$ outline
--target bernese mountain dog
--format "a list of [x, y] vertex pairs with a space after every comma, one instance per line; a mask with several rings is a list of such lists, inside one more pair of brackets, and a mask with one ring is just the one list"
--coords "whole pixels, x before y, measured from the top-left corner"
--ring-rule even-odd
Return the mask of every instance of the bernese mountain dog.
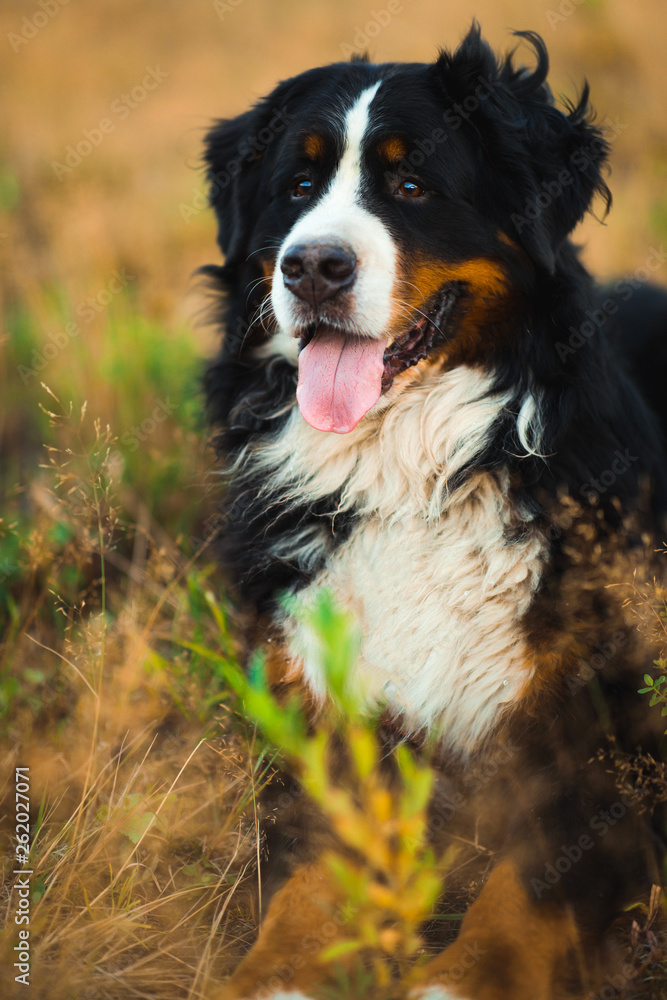
[[[363, 58], [310, 70], [288, 80], [241, 116], [217, 123], [207, 136], [205, 157], [225, 266], [204, 268], [223, 301], [223, 350], [207, 372], [208, 404], [225, 470], [223, 559], [248, 624], [248, 644], [265, 649], [268, 674], [277, 689], [300, 687], [315, 712], [328, 698], [321, 666], [298, 612], [325, 586], [358, 623], [362, 643], [354, 679], [370, 709], [382, 706], [377, 738], [419, 749], [426, 732], [438, 747], [431, 830], [438, 851], [454, 841], [476, 845], [479, 874], [457, 937], [445, 944], [425, 936], [433, 953], [394, 994], [431, 1000], [548, 1000], [619, 988], [632, 977], [623, 948], [624, 915], [661, 883], [663, 817], [643, 792], [646, 761], [657, 761], [664, 722], [639, 689], [655, 653], [638, 624], [658, 570], [667, 485], [661, 424], [665, 417], [665, 299], [630, 282], [602, 292], [592, 281], [568, 236], [597, 196], [610, 205], [603, 175], [611, 138], [593, 118], [586, 86], [577, 102], [557, 104], [547, 84], [548, 57], [538, 34], [517, 32], [532, 49], [532, 69], [517, 64], [514, 52], [498, 60], [474, 24], [460, 46], [431, 63], [375, 64]], [[220, 995], [226, 998], [339, 996], [312, 941], [342, 891], [321, 859], [328, 821], [300, 795], [280, 806], [268, 791], [268, 872], [259, 938]]]

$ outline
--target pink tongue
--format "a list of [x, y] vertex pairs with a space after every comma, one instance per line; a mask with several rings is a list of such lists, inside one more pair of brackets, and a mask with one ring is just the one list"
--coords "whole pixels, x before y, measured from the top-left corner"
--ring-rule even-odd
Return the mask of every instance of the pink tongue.
[[344, 433], [350, 432], [380, 397], [383, 371], [383, 357], [387, 340], [362, 339], [329, 330], [319, 330], [300, 353], [297, 399], [302, 416], [314, 429]]

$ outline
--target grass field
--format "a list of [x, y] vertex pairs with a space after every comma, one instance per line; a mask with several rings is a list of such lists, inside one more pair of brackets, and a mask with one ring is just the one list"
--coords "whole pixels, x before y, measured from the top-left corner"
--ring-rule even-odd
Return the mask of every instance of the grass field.
[[[211, 983], [229, 970], [255, 934], [258, 851], [255, 802], [267, 765], [253, 726], [236, 717], [227, 667], [234, 662], [233, 610], [208, 551], [219, 489], [202, 415], [200, 376], [217, 336], [200, 318], [206, 303], [191, 276], [198, 266], [218, 260], [214, 222], [206, 207], [199, 159], [202, 136], [213, 117], [232, 116], [287, 75], [366, 47], [377, 60], [432, 58], [438, 45], [454, 45], [475, 14], [492, 43], [507, 48], [513, 27], [540, 30], [552, 54], [554, 91], [572, 94], [586, 75], [601, 117], [613, 123], [613, 210], [605, 225], [589, 218], [579, 232], [586, 261], [603, 279], [640, 268], [667, 239], [667, 152], [664, 108], [666, 16], [661, 0], [506, 0], [457, 3], [404, 0], [399, 13], [385, 16], [383, 0], [371, 6], [344, 0], [238, 0], [234, 2], [5, 0], [0, 11], [0, 312], [2, 319], [0, 366], [0, 761], [2, 864], [0, 994], [54, 1000], [204, 997]], [[14, 981], [17, 895], [14, 891], [15, 767], [29, 767], [31, 854], [31, 993]]]

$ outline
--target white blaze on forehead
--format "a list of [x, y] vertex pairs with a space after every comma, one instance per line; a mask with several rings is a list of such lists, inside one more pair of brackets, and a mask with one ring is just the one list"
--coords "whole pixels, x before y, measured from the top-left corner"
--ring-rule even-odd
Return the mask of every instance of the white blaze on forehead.
[[380, 80], [375, 85], [364, 91], [346, 114], [345, 123], [345, 145], [343, 154], [327, 196], [329, 199], [334, 193], [337, 198], [345, 197], [354, 202], [357, 197], [361, 181], [361, 155], [364, 138], [370, 126], [370, 105], [380, 86]]
[[362, 205], [361, 198], [363, 185], [362, 152], [365, 139], [373, 127], [371, 105], [381, 84], [380, 80], [374, 85], [364, 90], [347, 112], [344, 121], [344, 146], [343, 153], [326, 192], [298, 221], [284, 240], [276, 263], [272, 291], [272, 305], [281, 331], [292, 334], [298, 325], [297, 300], [284, 284], [280, 263], [285, 252], [292, 244], [326, 240], [347, 243], [357, 256], [357, 274], [350, 298], [349, 327], [361, 335], [380, 337], [386, 333], [392, 314], [392, 295], [396, 266], [396, 250], [392, 237], [383, 222]]

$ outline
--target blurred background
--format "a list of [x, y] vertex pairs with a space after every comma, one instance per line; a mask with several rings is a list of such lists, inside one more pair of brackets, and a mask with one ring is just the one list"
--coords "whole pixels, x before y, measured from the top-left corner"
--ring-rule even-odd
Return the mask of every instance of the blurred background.
[[[543, 35], [551, 55], [553, 92], [573, 97], [587, 77], [594, 105], [612, 140], [612, 211], [603, 224], [589, 216], [576, 235], [587, 263], [602, 280], [650, 266], [654, 281], [667, 284], [662, 246], [667, 240], [667, 10], [660, 0], [377, 0], [3, 0], [0, 10], [0, 520], [0, 756], [8, 857], [4, 869], [0, 977], [9, 996], [14, 928], [10, 901], [14, 764], [31, 765], [34, 791], [31, 814], [36, 841], [32, 895], [40, 929], [32, 959], [42, 998], [156, 996], [203, 997], [211, 966], [221, 974], [254, 933], [254, 918], [242, 890], [256, 876], [252, 737], [230, 726], [211, 664], [172, 645], [184, 638], [221, 648], [229, 608], [212, 596], [223, 591], [205, 551], [216, 505], [199, 385], [204, 360], [215, 348], [217, 333], [200, 320], [204, 302], [192, 277], [196, 267], [219, 260], [200, 164], [202, 137], [214, 118], [238, 114], [284, 77], [367, 50], [375, 61], [433, 59], [439, 46], [454, 47], [476, 16], [487, 39], [500, 51], [513, 46], [512, 29], [532, 29]], [[216, 933], [234, 916], [227, 936]]]

